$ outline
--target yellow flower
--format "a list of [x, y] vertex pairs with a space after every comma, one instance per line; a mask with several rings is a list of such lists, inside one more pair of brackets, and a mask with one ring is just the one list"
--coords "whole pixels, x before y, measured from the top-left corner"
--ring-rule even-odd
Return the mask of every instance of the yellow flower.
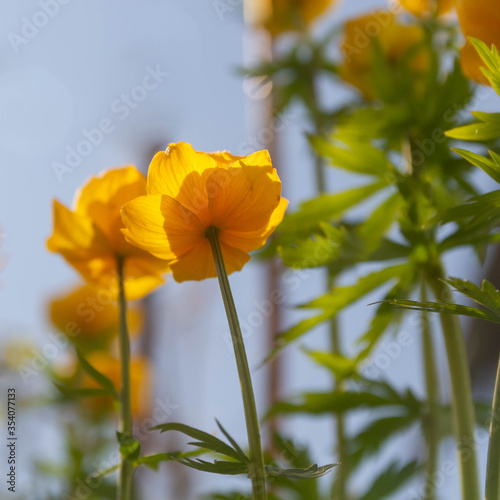
[[60, 253], [88, 282], [109, 290], [117, 297], [118, 291], [117, 271], [119, 259], [123, 259], [126, 297], [130, 300], [141, 298], [163, 282], [161, 274], [169, 270], [166, 262], [152, 256], [125, 241], [121, 230], [123, 226], [119, 210], [123, 204], [139, 196], [146, 194], [146, 177], [132, 166], [108, 170], [100, 176], [92, 178], [77, 194], [74, 205], [74, 210], [70, 210], [54, 199], [54, 231], [47, 243], [49, 250]]
[[[270, 5], [262, 10], [267, 13], [262, 21], [264, 26], [271, 34], [275, 36], [288, 31], [302, 31], [315, 20], [327, 11], [330, 7], [336, 3], [336, 0], [269, 0], [265, 3]], [[261, 2], [263, 0], [254, 0]]]
[[190, 280], [200, 280], [216, 276], [215, 266], [209, 241], [206, 235], [207, 229], [213, 226], [218, 229], [224, 259], [228, 273], [240, 270], [250, 258], [248, 253], [263, 246], [268, 238], [283, 218], [288, 201], [281, 197], [281, 183], [267, 151], [261, 151], [245, 157], [234, 156], [229, 153], [209, 153], [197, 152], [187, 143], [170, 144], [166, 152], [157, 153], [150, 166], [148, 174], [148, 195], [140, 197], [126, 204], [122, 209], [123, 220], [126, 226], [124, 233], [127, 240], [159, 258], [168, 260], [175, 280], [179, 282]]
[[[87, 284], [73, 289], [68, 293], [54, 297], [49, 306], [49, 312], [52, 323], [74, 343], [84, 350], [103, 348], [109, 345], [110, 341], [117, 336], [119, 325], [119, 312], [111, 294], [105, 290], [92, 287]], [[141, 326], [142, 318], [139, 308], [133, 309], [129, 308], [127, 312], [128, 327], [131, 334], [137, 333]]]
[[[151, 368], [149, 362], [146, 358], [137, 356], [132, 358], [130, 366], [130, 377], [131, 407], [132, 413], [135, 417], [139, 418], [148, 416], [151, 408], [151, 397], [152, 379]], [[120, 392], [121, 386], [121, 378], [120, 361], [111, 356], [107, 351], [95, 351], [88, 356], [87, 360], [94, 368], [107, 377], [114, 383], [116, 389]], [[93, 411], [106, 411], [112, 409], [113, 400], [111, 396], [109, 397], [94, 397], [89, 399], [89, 405]], [[98, 388], [98, 384], [87, 375], [84, 375], [81, 382], [81, 387]]]
[[[493, 44], [500, 49], [500, 12], [498, 4], [492, 0], [458, 0], [457, 7], [458, 16], [463, 33], [467, 37], [473, 37], [485, 42], [488, 46]], [[465, 45], [461, 50], [461, 62], [464, 73], [471, 79], [489, 86], [489, 82], [483, 74], [480, 68], [485, 66], [480, 57], [471, 43], [468, 40]]]
[[[418, 25], [404, 25], [399, 23], [395, 16], [385, 11], [380, 11], [347, 21], [345, 25], [345, 37], [341, 47], [344, 57], [344, 61], [340, 69], [340, 76], [348, 83], [358, 88], [367, 99], [374, 99], [373, 77], [378, 69], [373, 67], [373, 58], [375, 47], [378, 46], [389, 62], [395, 65], [412, 49], [423, 42], [425, 35], [423, 28]], [[425, 70], [428, 65], [428, 56], [424, 50], [421, 48], [411, 55], [410, 68], [417, 75]]]
[[456, 0], [399, 0], [399, 2], [403, 8], [407, 10], [416, 16], [421, 17], [425, 17], [435, 15], [442, 15], [448, 12], [454, 8], [456, 4]]

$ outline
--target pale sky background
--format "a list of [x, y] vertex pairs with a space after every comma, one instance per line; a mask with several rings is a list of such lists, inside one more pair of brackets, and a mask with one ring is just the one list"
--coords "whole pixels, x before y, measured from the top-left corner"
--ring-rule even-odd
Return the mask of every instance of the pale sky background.
[[[55, 198], [70, 205], [75, 191], [88, 177], [110, 167], [132, 163], [146, 169], [153, 148], [162, 149], [170, 142], [186, 141], [203, 151], [228, 149], [238, 154], [244, 143], [261, 132], [253, 119], [259, 103], [244, 94], [242, 77], [236, 71], [243, 61], [243, 26], [239, 4], [220, 20], [211, 0], [96, 0], [92, 2], [70, 0], [25, 44], [13, 47], [11, 33], [20, 34], [25, 19], [38, 15], [42, 1], [24, 0], [2, 3], [0, 22], [0, 146], [2, 177], [0, 184], [0, 225], [2, 232], [0, 287], [0, 342], [10, 338], [29, 339], [42, 349], [52, 328], [46, 319], [46, 304], [51, 296], [79, 282], [78, 276], [60, 257], [46, 251], [45, 242], [51, 231], [51, 200]], [[228, 330], [216, 280], [179, 284], [171, 280], [154, 296], [158, 342], [155, 361], [157, 397], [176, 406], [170, 419], [215, 432], [215, 417], [242, 443], [247, 442], [234, 357], [227, 341]], [[312, 159], [302, 131], [307, 127], [304, 110], [294, 107], [286, 113], [286, 125], [279, 136], [284, 195], [291, 200], [291, 207], [314, 194]], [[19, 416], [20, 444], [19, 491], [35, 499], [34, 490], [42, 499], [49, 486], [30, 483], [32, 458], [59, 457], [61, 442], [54, 416], [46, 412], [26, 413]], [[317, 463], [333, 463], [330, 418], [290, 418], [284, 427], [301, 443], [310, 445]], [[242, 323], [267, 298], [263, 269], [253, 261], [230, 279]], [[331, 382], [325, 371], [317, 368], [295, 347], [286, 353], [286, 392], [293, 395], [303, 389], [326, 390]], [[382, 373], [401, 389], [408, 386], [422, 395], [419, 338]], [[68, 147], [73, 148], [104, 119], [112, 120], [112, 130], [74, 169], [59, 180], [54, 171], [54, 162], [64, 162]], [[116, 100], [142, 82], [150, 67], [169, 74], [134, 109], [118, 110]], [[208, 491], [241, 485], [243, 480], [194, 472], [194, 487], [188, 500]], [[321, 293], [322, 275], [312, 271], [297, 290], [283, 287], [289, 305], [303, 302]], [[361, 332], [371, 311], [364, 304], [371, 301], [369, 296], [340, 319], [349, 336], [346, 346]], [[374, 6], [385, 6], [383, 1], [358, 0], [346, 2], [316, 27], [320, 31], [334, 19], [340, 20]], [[166, 499], [164, 486], [172, 477], [167, 466], [159, 474], [147, 471], [143, 499]], [[474, 279], [478, 270], [470, 253], [464, 251], [448, 262], [452, 274]], [[251, 366], [256, 367], [265, 354], [266, 344], [262, 330], [257, 328], [246, 338]], [[422, 451], [415, 435], [406, 437], [384, 454], [414, 458]], [[318, 349], [328, 345], [326, 332], [320, 328], [306, 336], [301, 344]], [[329, 104], [338, 103], [350, 95], [346, 90], [329, 84], [323, 97]], [[351, 185], [351, 177], [334, 172], [329, 176], [330, 188], [336, 191]], [[380, 462], [366, 467], [355, 486], [362, 490], [380, 467]], [[447, 478], [440, 498], [457, 498], [457, 476]], [[265, 368], [254, 375], [261, 410]], [[17, 380], [18, 395], [33, 390]], [[291, 325], [300, 316], [290, 310], [285, 320]], [[446, 388], [446, 359], [441, 358], [441, 371]], [[3, 445], [0, 454], [2, 478], [5, 468]], [[452, 444], [442, 451], [454, 459]], [[396, 498], [409, 499], [408, 492], [400, 492]], [[150, 452], [161, 451], [152, 440]], [[488, 100], [475, 107], [488, 108]]]

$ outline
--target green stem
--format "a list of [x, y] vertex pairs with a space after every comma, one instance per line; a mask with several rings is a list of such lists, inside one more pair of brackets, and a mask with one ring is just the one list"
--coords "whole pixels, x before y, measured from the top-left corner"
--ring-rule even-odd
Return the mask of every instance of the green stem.
[[[437, 467], [439, 444], [439, 433], [437, 417], [439, 408], [439, 382], [435, 359], [433, 342], [429, 324], [429, 315], [424, 311], [422, 314], [422, 343], [425, 373], [425, 381], [428, 405], [428, 417], [426, 423], [426, 433], [428, 449], [428, 454], [426, 463], [425, 486], [426, 500], [435, 500], [436, 496], [436, 487], [434, 477]], [[427, 292], [425, 282], [422, 282], [421, 297], [422, 302], [427, 302]]]
[[[132, 420], [130, 390], [130, 347], [127, 323], [126, 299], [124, 288], [124, 260], [119, 257], [118, 262], [119, 302], [120, 319], [119, 338], [121, 377], [120, 406], [120, 419], [119, 430], [122, 436], [121, 441], [125, 442], [132, 439]], [[117, 497], [118, 500], [131, 500], [132, 484], [133, 469], [132, 464], [129, 459], [123, 457], [120, 466], [119, 473]]]
[[486, 482], [486, 491], [485, 500], [500, 500], [500, 359], [496, 379], [492, 413], [490, 428], [490, 436], [488, 454]]
[[249, 475], [252, 482], [253, 500], [267, 500], [265, 473], [265, 465], [263, 456], [259, 423], [250, 372], [243, 339], [235, 306], [225, 266], [217, 229], [212, 226], [206, 231], [211, 246], [222, 296], [229, 325], [237, 366], [242, 393], [251, 460]]
[[[461, 474], [462, 496], [463, 500], [480, 500], [480, 492], [474, 432], [475, 428], [475, 414], [472, 394], [470, 374], [467, 359], [464, 339], [462, 329], [457, 317], [449, 314], [439, 314], [444, 337], [448, 360], [452, 388], [453, 406]], [[430, 270], [428, 279], [437, 300], [441, 301], [444, 296], [449, 293], [448, 286], [441, 281], [445, 276], [441, 265], [438, 261]]]

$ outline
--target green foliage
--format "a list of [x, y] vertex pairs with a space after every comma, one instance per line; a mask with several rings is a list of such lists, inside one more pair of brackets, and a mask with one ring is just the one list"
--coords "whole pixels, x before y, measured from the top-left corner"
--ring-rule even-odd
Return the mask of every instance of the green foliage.
[[488, 280], [483, 280], [481, 288], [469, 281], [456, 278], [449, 278], [444, 281], [451, 286], [457, 291], [484, 307], [486, 310], [462, 305], [443, 303], [394, 300], [390, 301], [391, 305], [417, 310], [466, 316], [486, 320], [500, 324], [500, 292]]

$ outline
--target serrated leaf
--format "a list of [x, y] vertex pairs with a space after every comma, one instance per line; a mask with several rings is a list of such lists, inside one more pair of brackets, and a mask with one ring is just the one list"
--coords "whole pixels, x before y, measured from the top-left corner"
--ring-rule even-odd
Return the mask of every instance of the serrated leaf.
[[235, 440], [235, 439], [231, 437], [227, 431], [224, 428], [220, 422], [216, 419], [216, 422], [218, 426], [222, 432], [230, 442], [235, 450], [236, 451], [238, 452], [241, 461], [245, 462], [249, 462], [250, 460]]
[[233, 458], [238, 461], [240, 460], [240, 451], [234, 449], [219, 439], [208, 433], [186, 425], [178, 423], [164, 423], [156, 426], [148, 430], [159, 430], [161, 433], [169, 431], [177, 431], [189, 436], [198, 440], [197, 442], [188, 443], [198, 447], [208, 449], [217, 453]]
[[[481, 155], [463, 149], [456, 148], [452, 149], [452, 150], [461, 156], [472, 164], [480, 168], [487, 174], [497, 182], [500, 183], [500, 166], [493, 160], [488, 159]], [[500, 122], [498, 124], [500, 127]]]
[[196, 470], [201, 471], [223, 475], [233, 475], [248, 474], [248, 464], [239, 462], [218, 461], [210, 462], [200, 459], [194, 460], [187, 458], [182, 460], [178, 460], [179, 463]]
[[387, 186], [387, 182], [377, 182], [335, 194], [325, 194], [313, 199], [302, 203], [297, 211], [286, 215], [277, 230], [279, 235], [291, 235], [299, 237], [305, 237], [318, 227], [321, 222], [328, 223], [334, 220], [340, 216], [347, 210], [360, 203], [365, 201], [374, 194]]
[[500, 96], [500, 56], [497, 48], [493, 45], [491, 45], [491, 49], [483, 42], [470, 36], [469, 39], [484, 62], [486, 66], [481, 68], [481, 70], [488, 79], [491, 85]]
[[389, 465], [389, 467], [381, 473], [378, 476], [365, 493], [358, 500], [379, 500], [390, 496], [397, 491], [418, 472], [421, 466], [418, 462], [414, 461], [402, 466], [398, 460]]
[[340, 244], [344, 237], [344, 233], [342, 229], [331, 226], [325, 224], [321, 224], [321, 233], [317, 233], [305, 240], [298, 240], [292, 245], [278, 248], [278, 253], [287, 266], [300, 269], [320, 267], [326, 265], [337, 257]]
[[470, 298], [479, 304], [482, 305], [488, 309], [500, 319], [500, 293], [491, 282], [484, 280], [482, 282], [481, 288], [467, 280], [464, 280], [457, 278], [450, 277], [444, 280], [448, 284], [464, 295]]
[[320, 156], [327, 159], [336, 167], [360, 174], [379, 176], [384, 176], [389, 170], [389, 162], [384, 152], [374, 147], [367, 141], [359, 141], [352, 138], [349, 141], [346, 136], [342, 137], [342, 142], [334, 137], [333, 140], [337, 145], [333, 144], [324, 138], [315, 136], [310, 138], [310, 142], [313, 147]]
[[265, 465], [266, 476], [276, 476], [285, 477], [293, 479], [315, 479], [323, 476], [329, 472], [333, 468], [341, 463], [335, 463], [319, 467], [316, 463], [304, 469], [299, 468], [287, 469], [283, 469], [275, 466], [269, 465]]
[[407, 300], [392, 300], [388, 303], [396, 307], [406, 308], [414, 310], [440, 313], [444, 313], [465, 316], [491, 321], [496, 323], [500, 323], [500, 318], [490, 312], [471, 307], [453, 304], [448, 304], [428, 302], [422, 302]]
[[341, 380], [351, 376], [357, 372], [357, 360], [348, 358], [339, 354], [323, 351], [313, 351], [305, 350], [303, 351], [317, 363], [327, 368], [335, 375], [336, 379]]

